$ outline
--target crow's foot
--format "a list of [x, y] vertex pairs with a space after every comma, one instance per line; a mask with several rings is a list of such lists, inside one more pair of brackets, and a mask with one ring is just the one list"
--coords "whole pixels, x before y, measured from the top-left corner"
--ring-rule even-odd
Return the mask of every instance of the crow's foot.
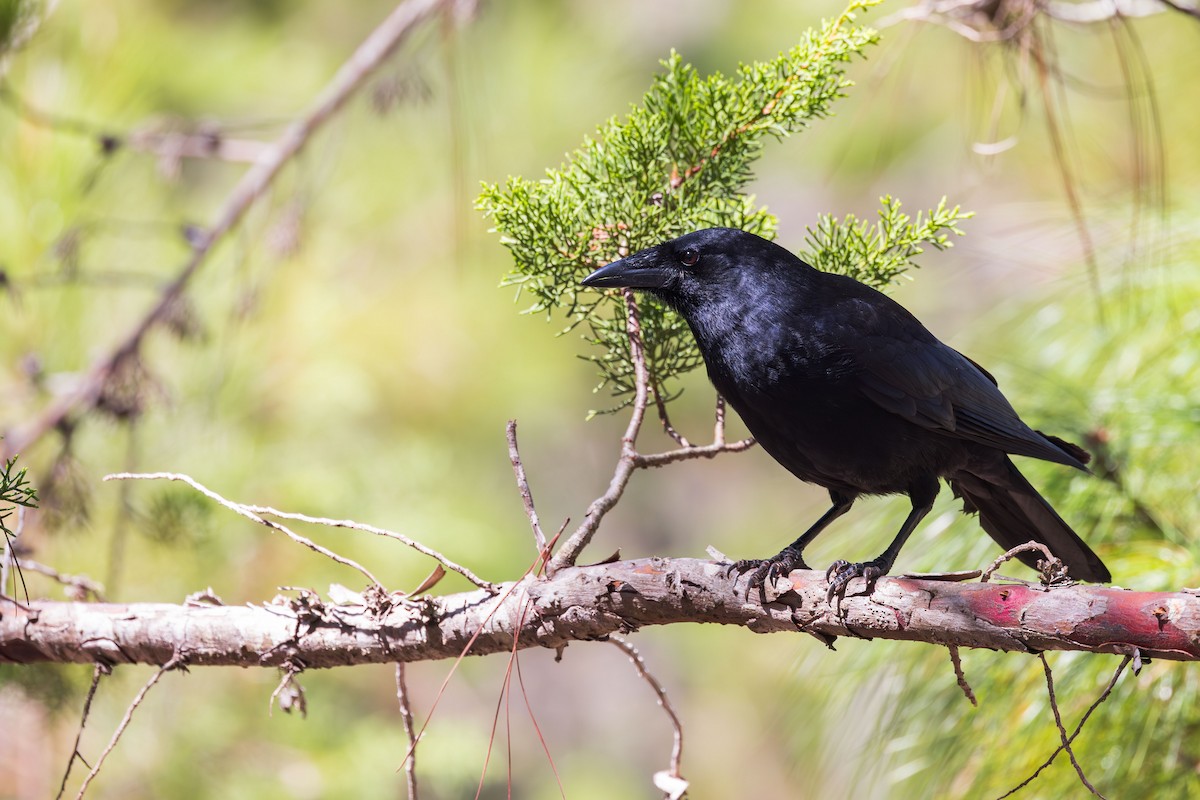
[[829, 583], [827, 594], [827, 602], [831, 603], [837, 598], [839, 607], [846, 594], [848, 582], [857, 577], [862, 577], [866, 582], [866, 595], [873, 591], [876, 580], [887, 572], [888, 568], [880, 559], [868, 562], [852, 563], [842, 560], [835, 561], [827, 570], [826, 577]]
[[800, 551], [790, 548], [786, 548], [779, 553], [767, 559], [746, 559], [735, 562], [727, 568], [726, 575], [749, 573], [746, 591], [747, 598], [753, 589], [758, 588], [762, 602], [766, 602], [766, 585], [774, 583], [776, 579], [787, 576], [795, 569], [809, 569], [808, 565], [804, 562]]

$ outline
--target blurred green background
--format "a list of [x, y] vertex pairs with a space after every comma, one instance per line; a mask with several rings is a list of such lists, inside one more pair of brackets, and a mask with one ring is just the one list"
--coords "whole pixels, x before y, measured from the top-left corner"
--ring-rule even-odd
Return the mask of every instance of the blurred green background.
[[[472, 206], [480, 182], [541, 174], [605, 119], [637, 102], [672, 47], [705, 73], [776, 55], [838, 2], [487, 2], [460, 25], [447, 16], [423, 27], [358, 98], [308, 146], [195, 280], [175, 336], [161, 331], [148, 342], [136, 421], [93, 416], [21, 454], [46, 502], [22, 537], [34, 559], [105, 582], [110, 600], [175, 602], [208, 586], [227, 603], [264, 602], [282, 586], [360, 585], [360, 577], [202, 500], [179, 484], [101, 484], [102, 475], [121, 470], [185, 472], [232, 499], [401, 530], [494, 581], [519, 576], [535, 555], [503, 443], [505, 420], [519, 420], [522, 452], [544, 526], [579, 517], [610, 480], [624, 418], [584, 416], [606, 405], [578, 340], [527, 316], [497, 286], [509, 256]], [[1032, 55], [1009, 44], [974, 44], [941, 27], [909, 21], [888, 27], [835, 117], [767, 150], [754, 189], [780, 218], [780, 243], [798, 249], [818, 212], [873, 214], [880, 194], [893, 193], [915, 211], [945, 196], [978, 213], [950, 253], [933, 253], [894, 295], [947, 341], [990, 368], [1030, 424], [1076, 441], [1100, 442], [1108, 480], [1023, 460], [1021, 467], [1108, 562], [1119, 585], [1162, 591], [1200, 584], [1191, 533], [1200, 515], [1195, 445], [1200, 430], [1199, 105], [1193, 102], [1200, 23], [1178, 13], [1122, 23], [1042, 27], [1041, 52], [1054, 63], [1047, 111]], [[97, 133], [217, 125], [231, 138], [270, 141], [301, 111], [391, 6], [385, 3], [59, 2], [30, 40], [5, 56], [0, 124], [1, 427], [28, 421], [134, 325], [188, 254], [181, 226], [209, 224], [243, 165], [100, 150]], [[980, 708], [962, 697], [944, 651], [926, 645], [840, 641], [832, 653], [805, 636], [756, 637], [743, 630], [674, 626], [633, 637], [685, 722], [684, 771], [696, 797], [996, 797], [1028, 775], [1058, 742], [1037, 660], [982, 651], [963, 654]], [[304, 674], [309, 717], [267, 712], [276, 673], [211, 669], [169, 675], [153, 690], [90, 792], [93, 797], [402, 797], [404, 740], [390, 666]], [[640, 474], [586, 556], [701, 556], [709, 543], [736, 558], [773, 554], [818, 514], [827, 500], [757, 451]], [[521, 655], [525, 687], [568, 797], [656, 797], [649, 776], [667, 765], [671, 731], [651, 692], [616, 648], [598, 643]], [[1200, 685], [1194, 667], [1156, 662], [1124, 678], [1075, 745], [1088, 777], [1109, 796], [1191, 797], [1200, 792]], [[90, 668], [0, 668], [0, 797], [44, 797], [56, 791], [74, 738]], [[424, 798], [474, 796], [507, 666], [500, 657], [468, 660], [455, 674], [417, 753]], [[556, 780], [518, 695], [497, 734], [482, 796], [559, 797]], [[947, 493], [901, 557], [898, 570], [982, 567], [998, 552]], [[810, 550], [813, 563], [876, 555], [904, 514], [905, 499], [864, 501]], [[402, 589], [416, 585], [432, 565], [395, 543], [338, 530], [310, 533]], [[1059, 700], [1071, 727], [1117, 667], [1116, 657], [1052, 654]], [[101, 685], [81, 749], [94, 759], [151, 669], [123, 668]], [[1052, 113], [1090, 228], [1103, 302], [1097, 301], [1047, 130]], [[696, 373], [675, 412], [675, 423], [696, 440], [710, 427], [712, 392]], [[450, 665], [432, 662], [408, 668], [419, 724]], [[1063, 757], [1023, 797], [1081, 796], [1085, 791]], [[85, 122], [82, 133], [37, 123], [20, 104]], [[32, 594], [62, 598], [59, 587], [31, 575]], [[864, 18], [875, 23], [906, 7], [894, 0]], [[646, 450], [670, 444], [648, 424]], [[438, 590], [469, 588], [453, 575]]]

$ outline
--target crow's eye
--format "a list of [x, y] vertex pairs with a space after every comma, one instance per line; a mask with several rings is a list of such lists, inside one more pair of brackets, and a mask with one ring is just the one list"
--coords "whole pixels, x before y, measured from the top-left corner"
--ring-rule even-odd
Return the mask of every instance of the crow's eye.
[[687, 248], [680, 253], [679, 258], [680, 262], [685, 266], [690, 267], [694, 266], [698, 263], [700, 256], [699, 251], [694, 248]]

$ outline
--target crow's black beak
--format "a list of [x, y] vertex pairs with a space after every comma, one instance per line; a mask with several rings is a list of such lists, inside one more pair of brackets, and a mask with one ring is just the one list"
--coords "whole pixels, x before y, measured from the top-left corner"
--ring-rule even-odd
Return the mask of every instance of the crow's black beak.
[[647, 289], [661, 289], [674, 277], [674, 271], [661, 265], [658, 248], [649, 248], [607, 265], [595, 271], [582, 281], [583, 285], [595, 288], [610, 288], [617, 287]]

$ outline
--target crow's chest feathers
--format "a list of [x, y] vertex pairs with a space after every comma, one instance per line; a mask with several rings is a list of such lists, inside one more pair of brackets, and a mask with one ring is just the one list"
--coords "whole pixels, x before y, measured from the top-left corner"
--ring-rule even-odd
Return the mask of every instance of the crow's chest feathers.
[[782, 389], [794, 390], [804, 386], [817, 391], [823, 386], [839, 384], [855, 372], [855, 359], [846, 349], [832, 346], [818, 332], [790, 327], [756, 325], [745, 331], [732, 326], [722, 336], [714, 337], [702, 348], [711, 380], [722, 394], [749, 397], [767, 395]]

